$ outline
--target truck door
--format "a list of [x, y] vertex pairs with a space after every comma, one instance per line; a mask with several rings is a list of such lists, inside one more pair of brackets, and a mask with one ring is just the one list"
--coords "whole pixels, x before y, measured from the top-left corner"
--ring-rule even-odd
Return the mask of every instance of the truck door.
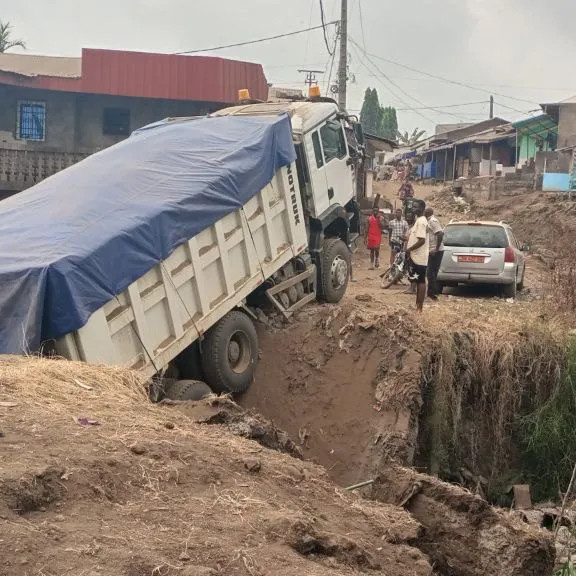
[[319, 216], [333, 204], [346, 205], [353, 196], [353, 174], [352, 167], [348, 165], [349, 155], [344, 130], [340, 120], [330, 120], [309, 134], [307, 140], [307, 148], [311, 157], [309, 157], [310, 174], [313, 190], [315, 216]]

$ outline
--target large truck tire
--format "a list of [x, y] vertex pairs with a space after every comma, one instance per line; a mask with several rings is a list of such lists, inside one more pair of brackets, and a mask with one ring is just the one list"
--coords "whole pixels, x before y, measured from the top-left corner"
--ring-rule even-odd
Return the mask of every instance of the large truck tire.
[[342, 298], [346, 292], [350, 276], [351, 264], [350, 251], [344, 242], [339, 239], [328, 239], [324, 241], [322, 260], [322, 266], [319, 285], [319, 295], [321, 300], [330, 303], [338, 303]]
[[166, 397], [171, 400], [180, 401], [198, 401], [212, 394], [213, 393], [211, 389], [206, 383], [195, 380], [177, 380], [169, 385], [166, 390]]
[[256, 330], [252, 321], [247, 315], [239, 311], [232, 311], [225, 316], [214, 326], [209, 330], [202, 344], [202, 366], [208, 383], [215, 392], [237, 394], [244, 392], [248, 389], [254, 378], [258, 357], [258, 339]]

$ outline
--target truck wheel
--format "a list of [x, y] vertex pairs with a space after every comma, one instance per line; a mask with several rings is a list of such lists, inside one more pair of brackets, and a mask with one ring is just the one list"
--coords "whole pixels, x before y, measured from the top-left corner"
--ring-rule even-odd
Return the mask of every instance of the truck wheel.
[[322, 268], [320, 278], [320, 298], [324, 301], [330, 303], [337, 303], [341, 300], [345, 293], [347, 288], [350, 274], [350, 253], [348, 248], [342, 240], [338, 239], [328, 239], [324, 241], [322, 263]]
[[209, 330], [202, 346], [202, 365], [207, 381], [214, 391], [235, 394], [241, 393], [247, 390], [253, 381], [258, 357], [258, 339], [255, 327], [250, 318], [244, 313], [237, 311], [231, 311], [213, 327]]
[[195, 380], [177, 380], [169, 385], [166, 390], [166, 397], [172, 400], [179, 401], [195, 401], [200, 400], [212, 394], [213, 393], [210, 387], [203, 382]]

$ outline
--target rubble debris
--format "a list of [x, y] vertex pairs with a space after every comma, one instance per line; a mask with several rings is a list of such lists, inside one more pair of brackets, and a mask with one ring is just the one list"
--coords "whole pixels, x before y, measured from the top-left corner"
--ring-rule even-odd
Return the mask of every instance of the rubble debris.
[[285, 432], [277, 428], [270, 422], [256, 414], [246, 411], [237, 404], [228, 396], [213, 396], [196, 402], [170, 402], [179, 410], [196, 422], [206, 424], [217, 424], [224, 425], [232, 434], [254, 440], [266, 447], [274, 449], [300, 459], [303, 458], [301, 451]]
[[77, 424], [84, 427], [97, 426], [99, 426], [101, 423], [97, 420], [91, 418], [85, 417], [77, 417], [76, 420]]

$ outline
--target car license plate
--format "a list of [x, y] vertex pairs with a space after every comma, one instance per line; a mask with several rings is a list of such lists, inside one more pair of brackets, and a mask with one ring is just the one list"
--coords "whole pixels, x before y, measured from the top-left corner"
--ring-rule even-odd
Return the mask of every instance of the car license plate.
[[466, 255], [461, 255], [463, 256], [458, 256], [458, 262], [473, 263], [484, 263], [486, 257], [482, 256]]

